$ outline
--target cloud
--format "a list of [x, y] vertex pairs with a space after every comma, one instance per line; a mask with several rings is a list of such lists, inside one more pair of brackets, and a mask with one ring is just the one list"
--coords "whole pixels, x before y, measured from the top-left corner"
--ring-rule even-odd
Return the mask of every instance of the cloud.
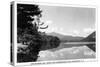
[[76, 36], [80, 36], [81, 32], [77, 30], [73, 30], [69, 32], [69, 35]]
[[58, 30], [57, 27], [51, 27], [53, 28], [49, 27], [48, 30], [47, 28], [45, 32], [48, 33], [54, 32]]
[[62, 31], [65, 29], [61, 28], [58, 30]]
[[61, 33], [63, 33], [63, 28], [61, 28], [54, 26], [56, 27], [50, 27], [45, 31], [48, 33], [54, 32], [59, 33], [63, 34]]
[[76, 30], [75, 30], [72, 32], [76, 35], [78, 35], [80, 32]]
[[52, 20], [48, 20], [44, 22], [48, 25], [49, 25], [53, 23], [53, 21]]
[[89, 28], [85, 28], [83, 31], [86, 33], [90, 33], [94, 31], [96, 29]]
[[51, 29], [52, 32], [57, 32], [58, 30], [58, 28], [56, 27], [54, 27], [52, 28]]

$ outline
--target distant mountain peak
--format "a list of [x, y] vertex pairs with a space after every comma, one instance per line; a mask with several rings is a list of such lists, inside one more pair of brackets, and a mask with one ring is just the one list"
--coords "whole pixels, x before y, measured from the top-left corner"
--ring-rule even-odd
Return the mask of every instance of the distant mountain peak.
[[87, 36], [87, 37], [82, 40], [83, 41], [95, 41], [96, 37], [96, 32], [95, 31], [93, 32]]

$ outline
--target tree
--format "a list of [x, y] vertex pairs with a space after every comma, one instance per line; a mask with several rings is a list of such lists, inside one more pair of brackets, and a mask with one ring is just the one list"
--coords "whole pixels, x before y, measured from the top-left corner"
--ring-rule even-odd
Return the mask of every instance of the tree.
[[[49, 27], [47, 26], [45, 27], [41, 26], [45, 23], [43, 22], [41, 22], [40, 19], [42, 17], [41, 12], [42, 12], [38, 6], [39, 5], [32, 5], [22, 4], [18, 4], [17, 7], [17, 27], [23, 30], [27, 31], [27, 33], [32, 32], [29, 34], [34, 34], [38, 33], [38, 29], [45, 29]], [[22, 30], [22, 32], [23, 32], [23, 31]]]
[[[41, 37], [42, 38], [40, 34], [39, 33], [38, 29], [45, 29], [49, 26], [44, 27], [42, 26], [44, 23], [45, 22], [41, 22], [40, 19], [42, 17], [41, 12], [42, 12], [38, 6], [39, 5], [35, 5], [21, 4], [17, 4], [17, 41], [18, 43], [22, 43], [23, 45], [27, 45], [29, 46], [25, 49], [21, 48], [22, 53], [17, 53], [17, 61], [20, 62], [28, 62], [35, 61], [37, 60], [39, 51], [40, 51], [42, 39], [41, 41]], [[27, 51], [29, 52], [24, 52]]]

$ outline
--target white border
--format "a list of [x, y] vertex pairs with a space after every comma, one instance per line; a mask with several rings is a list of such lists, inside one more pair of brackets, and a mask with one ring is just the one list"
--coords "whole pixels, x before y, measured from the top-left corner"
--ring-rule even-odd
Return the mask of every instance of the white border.
[[[45, 64], [56, 63], [60, 63], [73, 62], [82, 62], [86, 61], [84, 62], [93, 61], [97, 61], [98, 55], [97, 57], [98, 51], [97, 52], [98, 47], [97, 49], [98, 43], [98, 38], [97, 40], [98, 33], [97, 35], [98, 29], [97, 24], [98, 26], [97, 21], [97, 12], [98, 14], [97, 10], [98, 11], [96, 6], [82, 5], [73, 5], [63, 4], [49, 3], [45, 3], [35, 2], [31, 1], [33, 2], [26, 1], [22, 2], [23, 1], [14, 1], [14, 5], [13, 3], [14, 9], [14, 66], [24, 65], [28, 65], [39, 64]], [[56, 6], [69, 7], [75, 7], [88, 8], [95, 8], [96, 10], [96, 27], [95, 25], [96, 31], [96, 58], [94, 59], [81, 59], [67, 60], [61, 60], [57, 61], [59, 60], [49, 61], [45, 61], [31, 62], [17, 63], [17, 4], [32, 4], [43, 5], [52, 6]]]

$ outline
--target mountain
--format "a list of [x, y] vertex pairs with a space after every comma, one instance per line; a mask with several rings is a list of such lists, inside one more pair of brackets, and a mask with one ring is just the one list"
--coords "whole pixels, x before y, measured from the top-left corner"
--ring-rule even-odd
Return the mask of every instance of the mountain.
[[[95, 42], [96, 40], [96, 32], [95, 31], [82, 40], [83, 41], [84, 41], [87, 42], [85, 41], [90, 42]], [[94, 44], [87, 44], [88, 47], [94, 51], [96, 51], [96, 43]]]
[[95, 31], [82, 40], [83, 41], [88, 41], [91, 42], [89, 41], [94, 42], [96, 38], [96, 32]]
[[79, 36], [75, 37], [70, 35], [65, 35], [53, 32], [51, 33], [47, 33], [47, 35], [57, 36], [61, 41], [79, 41], [83, 39], [85, 38], [83, 37], [77, 37]]

